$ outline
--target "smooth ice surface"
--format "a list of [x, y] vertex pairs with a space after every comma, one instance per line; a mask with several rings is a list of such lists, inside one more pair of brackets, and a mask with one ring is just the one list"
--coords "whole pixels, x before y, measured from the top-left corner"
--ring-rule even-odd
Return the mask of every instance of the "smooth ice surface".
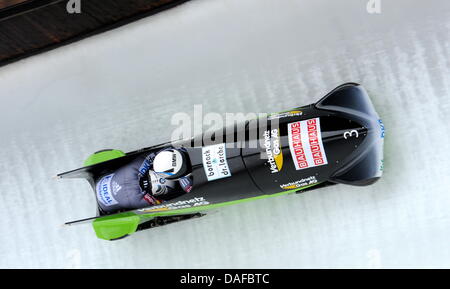
[[[391, 267], [450, 267], [449, 114], [450, 110], [450, 4], [448, 0], [439, 1], [381, 0], [381, 14], [367, 14], [365, 0], [328, 1], [230, 0], [195, 0], [176, 8], [106, 33], [0, 68], [0, 233], [0, 267], [163, 268], [206, 268]], [[193, 113], [193, 104], [203, 104], [203, 112], [268, 112], [279, 111], [314, 102], [334, 87], [346, 81], [360, 82], [365, 86], [386, 126], [385, 159], [385, 174], [377, 184], [364, 188], [341, 185], [308, 193], [261, 200], [220, 209], [207, 217], [139, 233], [121, 241], [109, 242], [97, 239], [89, 225], [66, 227], [60, 225], [67, 221], [95, 215], [94, 196], [87, 182], [80, 180], [52, 180], [56, 173], [79, 167], [88, 154], [103, 148], [116, 148], [127, 151], [169, 140], [172, 131], [171, 116], [176, 112]]]

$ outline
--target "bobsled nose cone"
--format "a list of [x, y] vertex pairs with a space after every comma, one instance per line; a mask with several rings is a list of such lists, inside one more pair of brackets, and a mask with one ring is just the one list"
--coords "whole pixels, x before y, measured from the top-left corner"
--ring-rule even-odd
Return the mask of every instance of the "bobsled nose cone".
[[320, 100], [315, 104], [317, 108], [342, 112], [346, 112], [352, 114], [360, 115], [365, 114], [365, 115], [378, 120], [378, 115], [374, 108], [369, 96], [365, 89], [360, 85], [356, 83], [347, 83], [342, 85], [341, 85], [336, 88]]
[[368, 185], [378, 180], [382, 173], [383, 165], [384, 126], [375, 109], [366, 90], [360, 85], [356, 83], [346, 83], [336, 88], [320, 100], [315, 105], [318, 110], [326, 110], [335, 112], [354, 122], [358, 123], [367, 130], [367, 135], [362, 143], [351, 155], [347, 164], [333, 174], [330, 180], [334, 182], [356, 185]]

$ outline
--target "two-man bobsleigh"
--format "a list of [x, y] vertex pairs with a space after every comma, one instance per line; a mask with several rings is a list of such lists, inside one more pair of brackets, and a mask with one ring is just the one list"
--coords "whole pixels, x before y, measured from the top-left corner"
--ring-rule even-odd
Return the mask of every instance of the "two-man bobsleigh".
[[235, 203], [308, 190], [339, 183], [360, 186], [372, 184], [381, 176], [383, 167], [383, 149], [384, 127], [365, 90], [359, 84], [347, 83], [336, 88], [316, 103], [280, 113], [272, 114], [258, 120], [256, 133], [250, 130], [255, 129], [248, 121], [242, 126], [243, 138], [229, 140], [224, 134], [220, 142], [197, 145], [196, 138], [158, 145], [127, 153], [117, 150], [105, 150], [97, 152], [89, 157], [82, 168], [59, 174], [59, 178], [87, 178], [95, 193], [98, 205], [98, 213], [96, 217], [65, 223], [72, 224], [91, 221], [98, 238], [113, 240], [125, 237], [134, 232], [204, 215], [207, 210]]

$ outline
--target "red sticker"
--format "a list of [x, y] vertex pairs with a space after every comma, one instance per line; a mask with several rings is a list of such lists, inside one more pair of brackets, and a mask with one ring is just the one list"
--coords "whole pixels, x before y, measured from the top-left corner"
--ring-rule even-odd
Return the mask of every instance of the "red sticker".
[[322, 141], [320, 127], [320, 119], [317, 118], [301, 121], [288, 124], [288, 132], [290, 151], [295, 166], [297, 170], [318, 166], [327, 164], [327, 160]]

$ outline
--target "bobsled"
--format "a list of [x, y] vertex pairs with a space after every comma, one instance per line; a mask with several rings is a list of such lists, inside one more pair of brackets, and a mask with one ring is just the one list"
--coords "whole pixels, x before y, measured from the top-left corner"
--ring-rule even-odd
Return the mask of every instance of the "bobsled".
[[347, 83], [337, 87], [316, 103], [277, 113], [269, 114], [256, 120], [248, 120], [231, 133], [227, 130], [219, 130], [206, 142], [203, 134], [186, 140], [174, 141], [126, 153], [113, 149], [101, 150], [88, 157], [82, 168], [58, 174], [57, 178], [84, 178], [91, 184], [97, 200], [97, 213], [95, 217], [68, 222], [67, 225], [91, 222], [97, 237], [107, 240], [117, 240], [139, 231], [189, 219], [205, 216], [209, 210], [226, 205], [292, 193], [299, 193], [337, 184], [364, 186], [372, 184], [381, 177], [383, 168], [383, 154], [384, 126], [364, 88], [357, 83]]

